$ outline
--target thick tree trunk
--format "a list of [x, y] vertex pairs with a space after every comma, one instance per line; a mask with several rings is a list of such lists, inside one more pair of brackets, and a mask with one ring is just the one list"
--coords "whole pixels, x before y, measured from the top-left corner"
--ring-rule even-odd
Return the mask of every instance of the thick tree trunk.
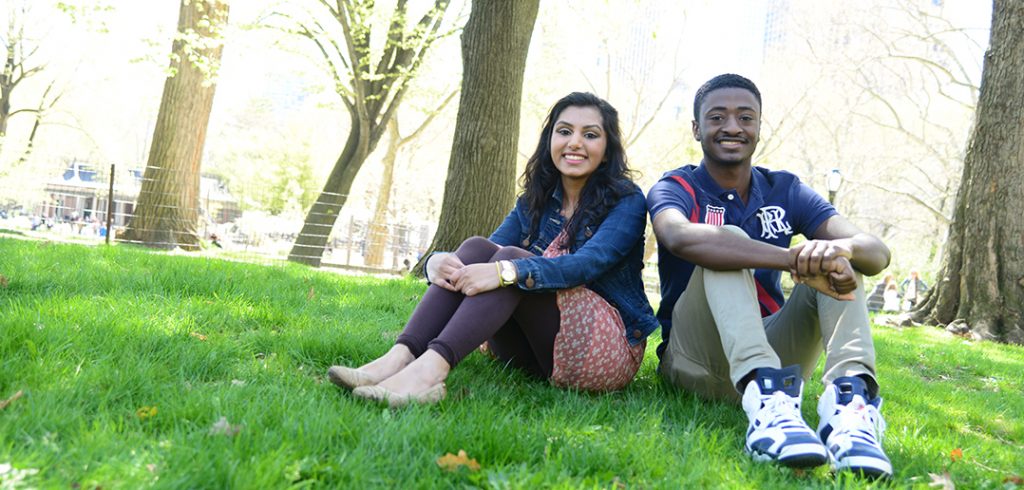
[[369, 232], [366, 265], [379, 268], [383, 263], [384, 254], [390, 235], [387, 224], [388, 213], [394, 177], [394, 167], [402, 140], [398, 127], [397, 119], [393, 118], [388, 122], [388, 143], [387, 150], [382, 162], [384, 168], [374, 212], [373, 219], [369, 227]]
[[915, 320], [941, 323], [964, 322], [978, 337], [1024, 345], [1024, 214], [1024, 135], [1024, 57], [1024, 2], [1017, 0], [997, 0], [994, 5], [990, 47], [986, 55], [973, 138], [965, 159], [961, 186], [958, 193], [954, 220], [950, 227], [943, 269], [931, 294], [914, 313]]
[[[198, 249], [199, 190], [201, 159], [215, 91], [208, 74], [199, 69], [186, 50], [185, 39], [197, 35], [204, 39], [211, 38], [216, 30], [227, 23], [228, 5], [222, 0], [181, 0], [178, 27], [179, 38], [173, 42], [171, 70], [174, 74], [166, 79], [146, 169], [135, 211], [126, 231], [119, 239], [159, 248], [180, 247], [187, 250]], [[220, 63], [223, 45], [215, 42], [215, 47], [203, 49], [196, 45], [192, 46], [205, 63]]]
[[525, 63], [540, 0], [473, 0], [471, 14], [462, 36], [462, 56], [464, 69], [460, 102], [438, 229], [429, 250], [453, 250], [466, 238], [473, 235], [487, 235], [498, 226], [513, 204], [515, 187], [515, 169], [520, 120], [521, 97]]

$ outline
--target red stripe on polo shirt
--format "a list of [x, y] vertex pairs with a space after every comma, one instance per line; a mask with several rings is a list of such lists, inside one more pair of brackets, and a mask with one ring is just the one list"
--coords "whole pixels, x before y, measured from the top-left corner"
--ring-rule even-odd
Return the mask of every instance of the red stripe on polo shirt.
[[780, 307], [763, 286], [755, 278], [755, 282], [758, 299], [762, 307], [762, 309], [767, 311], [767, 315], [762, 310], [762, 317], [767, 316], [774, 313], [780, 309]]
[[686, 180], [679, 176], [674, 175], [670, 176], [679, 183], [690, 195], [693, 201], [693, 207], [689, 218], [692, 223], [699, 223], [699, 205], [694, 190]]

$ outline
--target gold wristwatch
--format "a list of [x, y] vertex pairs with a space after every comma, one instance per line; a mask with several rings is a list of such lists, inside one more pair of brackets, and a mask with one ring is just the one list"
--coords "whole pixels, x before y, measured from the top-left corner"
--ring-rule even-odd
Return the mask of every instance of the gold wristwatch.
[[507, 260], [497, 261], [499, 274], [499, 285], [503, 287], [515, 284], [517, 281], [517, 273], [513, 264]]

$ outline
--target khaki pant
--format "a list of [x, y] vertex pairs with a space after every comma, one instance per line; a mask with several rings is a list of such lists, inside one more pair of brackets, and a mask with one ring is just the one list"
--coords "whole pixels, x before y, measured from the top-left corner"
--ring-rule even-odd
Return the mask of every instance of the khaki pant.
[[[826, 384], [839, 377], [866, 374], [875, 377], [875, 353], [871, 335], [862, 276], [857, 275], [858, 287], [853, 301], [838, 301], [804, 285], [797, 285], [780, 310], [762, 320], [752, 270], [717, 271], [696, 267], [685, 291], [676, 303], [672, 315], [672, 327], [659, 369], [660, 374], [673, 384], [708, 398], [738, 401], [741, 397], [736, 387], [740, 380], [752, 370], [763, 367], [774, 368], [800, 364], [804, 380], [809, 378], [823, 350], [826, 354], [823, 380]], [[732, 231], [743, 233], [738, 227], [725, 226]]]

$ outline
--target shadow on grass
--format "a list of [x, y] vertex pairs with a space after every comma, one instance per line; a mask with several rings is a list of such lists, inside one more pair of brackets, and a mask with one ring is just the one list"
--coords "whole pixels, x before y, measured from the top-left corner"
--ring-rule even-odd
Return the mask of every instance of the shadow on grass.
[[[655, 372], [654, 336], [636, 381], [623, 391], [596, 395], [558, 389], [475, 353], [451, 372], [448, 399], [437, 405], [394, 411], [357, 400], [324, 380], [325, 369], [333, 364], [361, 365], [389, 349], [423, 292], [421, 282], [343, 277], [291, 265], [270, 267], [156, 254], [127, 248], [93, 249], [72, 246], [0, 245], [0, 254], [10, 254], [12, 290], [0, 291], [0, 393], [25, 388], [28, 395], [2, 413], [0, 459], [46, 469], [46, 487], [74, 481], [135, 488], [155, 482], [176, 487], [285, 487], [302, 483], [332, 487], [609, 487], [613, 486], [762, 488], [843, 486], [847, 477], [831, 478], [825, 468], [802, 473], [751, 463], [741, 449], [746, 418], [739, 406], [704, 401], [664, 384]], [[948, 468], [963, 487], [996, 486], [1019, 459], [1021, 397], [1019, 350], [984, 344], [960, 345], [922, 330], [876, 330], [879, 365], [889, 429], [887, 444], [898, 478], [881, 486], [913, 486]], [[482, 464], [480, 472], [443, 473], [435, 462], [440, 455], [462, 449]], [[814, 397], [822, 388], [815, 379], [805, 389], [805, 414], [814, 426]], [[238, 434], [230, 436], [213, 429], [221, 416]], [[963, 447], [964, 459], [950, 468], [949, 450]], [[158, 407], [154, 416], [140, 408]]]

